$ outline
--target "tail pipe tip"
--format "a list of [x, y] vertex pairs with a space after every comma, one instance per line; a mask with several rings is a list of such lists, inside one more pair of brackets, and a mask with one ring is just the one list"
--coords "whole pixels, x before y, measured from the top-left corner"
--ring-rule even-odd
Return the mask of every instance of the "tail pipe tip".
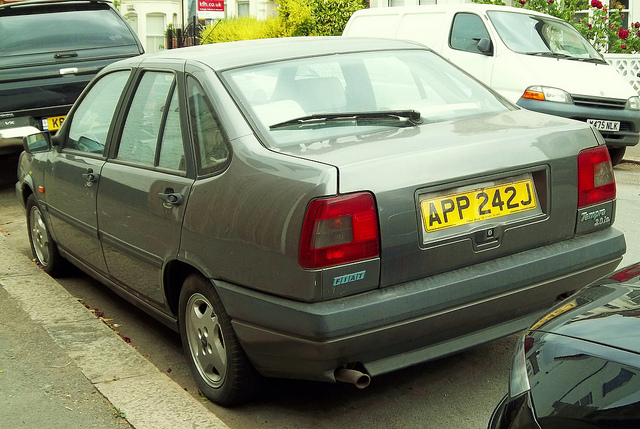
[[336, 381], [348, 383], [352, 384], [359, 389], [364, 389], [370, 384], [371, 378], [368, 374], [356, 370], [344, 368], [339, 368], [335, 370], [334, 374]]

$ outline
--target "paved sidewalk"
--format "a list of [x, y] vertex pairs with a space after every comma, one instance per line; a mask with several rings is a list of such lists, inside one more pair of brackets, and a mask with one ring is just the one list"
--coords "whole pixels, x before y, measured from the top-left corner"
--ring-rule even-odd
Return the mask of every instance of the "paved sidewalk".
[[0, 426], [8, 428], [68, 429], [101, 428], [171, 429], [186, 428], [228, 428], [217, 417], [139, 354], [67, 292], [64, 288], [25, 257], [16, 253], [0, 233]]

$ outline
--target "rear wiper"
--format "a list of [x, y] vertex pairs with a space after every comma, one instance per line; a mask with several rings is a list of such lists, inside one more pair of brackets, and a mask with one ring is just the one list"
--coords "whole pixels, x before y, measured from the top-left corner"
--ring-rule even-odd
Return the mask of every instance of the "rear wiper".
[[313, 114], [281, 122], [270, 126], [270, 130], [286, 128], [300, 129], [303, 128], [319, 128], [329, 126], [363, 126], [380, 125], [403, 126], [411, 126], [418, 125], [422, 123], [420, 112], [413, 110], [394, 110], [390, 111], [351, 112], [328, 114]]

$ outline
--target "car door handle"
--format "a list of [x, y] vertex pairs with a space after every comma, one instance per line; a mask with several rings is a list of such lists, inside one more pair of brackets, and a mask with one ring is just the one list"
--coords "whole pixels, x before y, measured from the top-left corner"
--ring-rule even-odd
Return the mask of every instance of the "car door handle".
[[82, 175], [87, 181], [88, 182], [92, 182], [94, 183], [98, 181], [98, 175], [93, 172], [93, 169], [89, 168], [86, 173], [82, 174]]
[[54, 58], [56, 59], [73, 58], [78, 57], [78, 56], [77, 52], [73, 51], [67, 51], [63, 52], [58, 52], [54, 54]]
[[169, 205], [178, 206], [183, 202], [183, 198], [182, 194], [173, 192], [173, 189], [166, 189], [164, 193], [159, 193], [158, 195], [165, 205]]

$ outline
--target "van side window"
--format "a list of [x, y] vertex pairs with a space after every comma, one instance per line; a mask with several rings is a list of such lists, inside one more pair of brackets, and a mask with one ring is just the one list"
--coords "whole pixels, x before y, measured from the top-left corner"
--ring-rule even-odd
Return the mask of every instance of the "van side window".
[[107, 136], [119, 99], [130, 74], [128, 70], [111, 73], [104, 76], [97, 81], [77, 107], [72, 117], [67, 141], [65, 143], [65, 148], [90, 153], [103, 155]]
[[452, 49], [475, 53], [481, 53], [477, 46], [480, 39], [484, 38], [491, 39], [482, 20], [478, 15], [467, 13], [458, 13], [454, 18], [449, 44]]

